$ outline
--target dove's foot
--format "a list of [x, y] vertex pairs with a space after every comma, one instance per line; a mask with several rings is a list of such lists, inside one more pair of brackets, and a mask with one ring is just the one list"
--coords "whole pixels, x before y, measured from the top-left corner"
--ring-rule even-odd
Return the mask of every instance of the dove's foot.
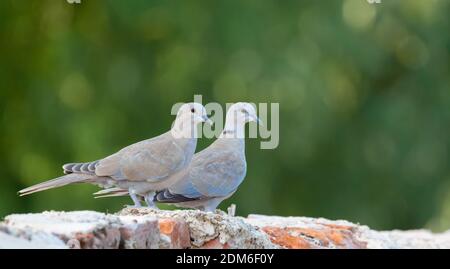
[[148, 208], [157, 209], [158, 209], [158, 208], [155, 203], [153, 199], [154, 199], [155, 192], [149, 192], [151, 193], [147, 193], [144, 197], [144, 199], [146, 203]]
[[[129, 207], [135, 208], [139, 208], [142, 207], [142, 206], [139, 199], [135, 193], [134, 192], [134, 191], [129, 190], [129, 194], [134, 203], [134, 205]], [[128, 206], [127, 207], [128, 209]]]

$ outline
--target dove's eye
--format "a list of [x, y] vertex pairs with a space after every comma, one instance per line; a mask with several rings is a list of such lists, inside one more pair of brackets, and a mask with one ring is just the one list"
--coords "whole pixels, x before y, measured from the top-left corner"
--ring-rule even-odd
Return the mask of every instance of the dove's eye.
[[247, 115], [249, 113], [244, 109], [241, 110], [242, 113]]
[[194, 113], [195, 113], [195, 109], [193, 108], [191, 108], [191, 112]]

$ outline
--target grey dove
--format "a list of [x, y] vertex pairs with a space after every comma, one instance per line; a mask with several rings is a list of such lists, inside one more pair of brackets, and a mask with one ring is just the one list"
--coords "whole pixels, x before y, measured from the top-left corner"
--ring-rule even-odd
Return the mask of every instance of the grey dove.
[[[140, 200], [136, 195], [143, 196], [148, 206], [154, 206], [153, 198], [154, 192], [167, 188], [173, 184], [173, 175], [181, 171], [189, 165], [195, 152], [197, 141], [197, 125], [202, 122], [212, 122], [207, 118], [206, 109], [199, 103], [187, 103], [180, 107], [171, 130], [156, 137], [130, 145], [107, 157], [96, 161], [84, 163], [71, 163], [63, 165], [64, 176], [38, 184], [19, 191], [19, 195], [21, 196], [74, 183], [89, 183], [97, 185], [103, 188], [111, 188], [126, 189], [136, 206], [141, 206]], [[96, 194], [102, 194], [101, 190]]]
[[247, 168], [245, 154], [245, 124], [252, 121], [261, 122], [257, 116], [254, 107], [248, 103], [236, 103], [229, 108], [226, 117], [225, 127], [219, 138], [215, 141], [207, 148], [194, 155], [193, 159], [189, 167], [173, 177], [177, 177], [176, 183], [164, 190], [157, 192], [154, 198], [155, 201], [163, 203], [170, 203], [180, 207], [199, 209], [205, 211], [214, 211], [221, 202], [231, 196], [242, 182], [245, 177]]

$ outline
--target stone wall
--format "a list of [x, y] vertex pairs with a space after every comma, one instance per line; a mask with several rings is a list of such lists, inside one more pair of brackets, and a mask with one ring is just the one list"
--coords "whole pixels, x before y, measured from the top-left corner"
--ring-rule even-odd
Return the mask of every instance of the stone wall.
[[126, 248], [130, 249], [149, 248], [258, 248], [384, 248], [450, 248], [450, 232], [435, 234], [425, 230], [403, 231], [375, 231], [366, 226], [356, 224], [341, 220], [334, 221], [320, 218], [267, 216], [250, 214], [247, 218], [230, 216], [224, 212], [208, 213], [190, 210], [180, 210], [168, 211], [145, 208], [127, 208], [115, 214], [107, 214], [90, 211], [58, 212], [52, 211], [34, 214], [15, 214], [7, 216], [0, 224], [0, 248]]

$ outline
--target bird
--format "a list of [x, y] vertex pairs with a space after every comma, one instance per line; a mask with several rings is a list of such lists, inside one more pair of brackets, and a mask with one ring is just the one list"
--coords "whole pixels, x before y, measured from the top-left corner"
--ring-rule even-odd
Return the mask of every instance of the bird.
[[[109, 190], [118, 189], [127, 191], [134, 203], [133, 207], [141, 207], [141, 200], [138, 195], [142, 196], [149, 207], [155, 207], [153, 200], [154, 192], [167, 188], [173, 183], [172, 176], [186, 168], [190, 163], [195, 152], [197, 141], [197, 125], [203, 122], [213, 123], [208, 117], [204, 106], [198, 103], [186, 103], [179, 108], [176, 118], [170, 130], [158, 136], [132, 144], [105, 158], [91, 162], [79, 163], [70, 163], [63, 165], [63, 170], [66, 175], [20, 190], [18, 195], [22, 196], [74, 183], [90, 183]], [[102, 191], [95, 193], [102, 195]]]
[[[233, 195], [245, 177], [247, 168], [245, 156], [245, 124], [248, 122], [256, 122], [262, 126], [261, 120], [257, 117], [255, 109], [251, 104], [240, 102], [231, 106], [227, 112], [225, 126], [217, 140], [212, 143], [209, 147], [195, 154], [189, 166], [185, 169], [178, 173], [173, 175], [171, 179], [174, 183], [169, 187], [163, 190], [157, 191], [152, 201], [162, 203], [173, 204], [180, 207], [197, 209], [210, 212], [214, 211], [221, 202]], [[110, 188], [102, 191], [102, 197], [119, 196], [128, 195], [128, 190], [121, 188]]]
[[249, 103], [240, 102], [232, 105], [227, 112], [224, 129], [218, 138], [207, 148], [195, 154], [189, 166], [180, 173], [173, 176], [177, 178], [176, 183], [163, 190], [157, 192], [154, 197], [154, 201], [164, 203], [173, 204], [178, 207], [197, 209], [204, 211], [210, 212], [214, 211], [221, 202], [233, 195], [246, 176], [247, 167], [245, 155], [245, 124], [248, 122], [256, 122], [261, 125], [263, 124], [256, 114], [255, 108]]

